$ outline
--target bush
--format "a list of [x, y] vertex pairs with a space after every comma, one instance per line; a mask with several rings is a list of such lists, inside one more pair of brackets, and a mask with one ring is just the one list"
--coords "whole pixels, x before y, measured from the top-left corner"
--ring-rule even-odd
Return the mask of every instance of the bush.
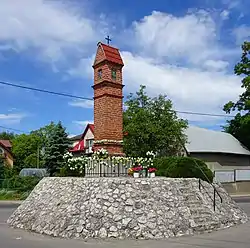
[[212, 172], [202, 160], [197, 159], [189, 157], [164, 157], [162, 158], [157, 158], [155, 162], [157, 170], [157, 175], [159, 176], [163, 176], [175, 178], [199, 178], [205, 181], [212, 182], [213, 180], [213, 174]]
[[0, 200], [20, 200], [20, 194], [19, 194], [15, 191], [0, 190]]
[[13, 168], [6, 166], [5, 165], [4, 172], [4, 178], [11, 178], [19, 174], [18, 173], [14, 168]]
[[21, 193], [16, 191], [10, 190], [12, 191], [5, 190], [7, 189], [3, 189], [1, 190], [0, 191], [0, 200], [25, 200], [28, 196], [30, 192], [25, 192]]
[[35, 177], [24, 177], [14, 176], [10, 178], [5, 178], [7, 179], [3, 180], [2, 187], [3, 188], [10, 190], [14, 190], [18, 192], [28, 192], [33, 190], [40, 180], [39, 178]]
[[175, 163], [175, 159], [179, 159], [176, 157], [160, 157], [162, 158], [157, 158], [154, 160], [154, 164], [157, 170], [156, 175], [159, 176], [166, 176], [166, 177], [168, 176], [167, 171], [168, 167], [173, 163]]
[[85, 172], [84, 168], [83, 171], [82, 175], [78, 170], [70, 170], [68, 166], [65, 166], [59, 169], [61, 170], [59, 172], [55, 174], [55, 176], [62, 177], [83, 177], [85, 176]]

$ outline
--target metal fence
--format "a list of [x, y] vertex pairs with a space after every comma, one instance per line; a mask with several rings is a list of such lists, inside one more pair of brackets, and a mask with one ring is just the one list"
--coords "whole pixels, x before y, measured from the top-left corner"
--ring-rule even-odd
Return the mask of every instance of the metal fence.
[[250, 169], [237, 169], [233, 170], [228, 170], [218, 171], [214, 171], [214, 177], [215, 181], [223, 183], [224, 182], [235, 182], [246, 181], [250, 181]]
[[87, 164], [85, 166], [85, 177], [125, 177], [129, 176], [129, 174], [128, 170], [132, 165], [132, 161], [120, 162], [114, 161], [111, 159], [107, 159], [103, 160], [89, 160]]

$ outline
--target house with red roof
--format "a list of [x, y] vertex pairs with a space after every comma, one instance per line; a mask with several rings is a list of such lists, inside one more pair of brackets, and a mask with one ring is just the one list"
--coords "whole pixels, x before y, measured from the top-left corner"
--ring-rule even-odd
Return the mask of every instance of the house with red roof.
[[14, 167], [13, 166], [13, 160], [14, 162], [13, 155], [11, 149], [12, 149], [12, 145], [10, 141], [8, 140], [0, 140], [0, 155], [3, 159], [4, 157], [4, 162], [6, 166]]
[[70, 139], [72, 142], [72, 147], [69, 151], [76, 155], [80, 155], [87, 154], [85, 155], [92, 154], [93, 152], [94, 134], [94, 124], [88, 124], [85, 129], [83, 133], [79, 135], [70, 138]]

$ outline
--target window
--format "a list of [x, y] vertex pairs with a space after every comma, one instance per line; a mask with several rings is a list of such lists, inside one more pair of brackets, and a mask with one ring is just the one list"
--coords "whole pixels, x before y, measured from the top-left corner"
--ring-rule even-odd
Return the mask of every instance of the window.
[[98, 70], [98, 79], [101, 79], [102, 77], [102, 69]]
[[86, 140], [86, 147], [88, 148], [93, 146], [93, 141], [95, 140], [92, 139], [88, 139], [90, 140]]
[[112, 80], [116, 80], [116, 70], [113, 68], [111, 72], [112, 74]]

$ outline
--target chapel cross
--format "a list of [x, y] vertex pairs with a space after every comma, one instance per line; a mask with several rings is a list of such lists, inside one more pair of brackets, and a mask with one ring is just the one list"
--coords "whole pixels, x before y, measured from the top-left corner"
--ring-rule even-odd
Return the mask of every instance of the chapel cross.
[[105, 38], [107, 41], [108, 46], [111, 40], [109, 36], [109, 35]]

